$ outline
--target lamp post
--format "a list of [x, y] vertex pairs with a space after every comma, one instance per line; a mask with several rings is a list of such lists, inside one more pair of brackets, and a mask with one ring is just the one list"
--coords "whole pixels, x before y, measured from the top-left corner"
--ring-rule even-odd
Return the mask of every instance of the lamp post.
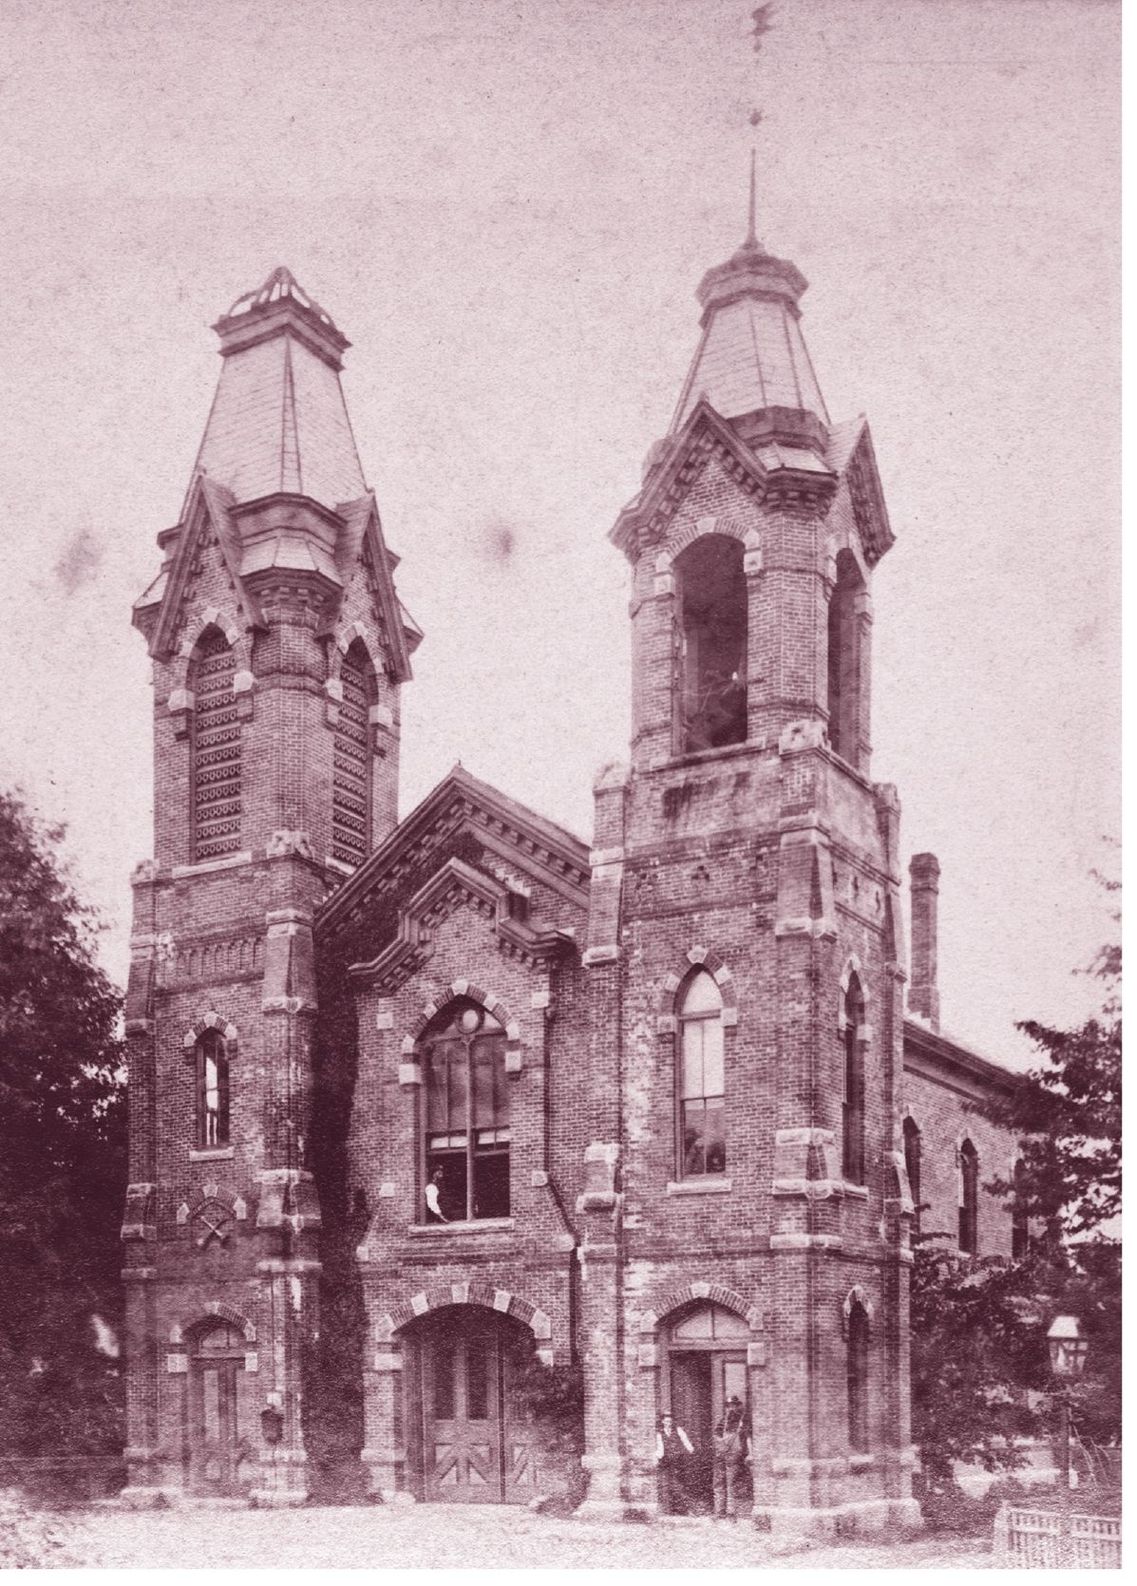
[[1070, 1386], [1083, 1374], [1089, 1347], [1078, 1317], [1071, 1314], [1060, 1314], [1055, 1316], [1047, 1332], [1047, 1338], [1052, 1371], [1056, 1380], [1060, 1414], [1060, 1457], [1062, 1490], [1060, 1512], [1059, 1565], [1072, 1564], [1070, 1532], [1070, 1427], [1069, 1398]]

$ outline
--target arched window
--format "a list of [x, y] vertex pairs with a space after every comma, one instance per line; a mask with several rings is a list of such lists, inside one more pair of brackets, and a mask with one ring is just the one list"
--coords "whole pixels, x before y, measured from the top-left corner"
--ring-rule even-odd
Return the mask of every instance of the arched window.
[[905, 1118], [903, 1128], [903, 1145], [905, 1166], [913, 1203], [913, 1230], [917, 1235], [920, 1230], [921, 1183], [921, 1155], [922, 1145], [921, 1130], [910, 1116]]
[[210, 1030], [201, 1036], [196, 1045], [197, 1129], [197, 1146], [205, 1149], [228, 1145], [230, 1138], [230, 1068], [227, 1044], [223, 1035], [217, 1030]]
[[857, 598], [864, 586], [854, 557], [847, 549], [837, 555], [836, 580], [830, 599], [828, 613], [828, 678], [829, 742], [835, 752], [853, 765], [858, 761], [860, 727], [859, 718], [861, 678], [860, 631]]
[[192, 750], [193, 765], [192, 794], [193, 858], [197, 863], [238, 851], [241, 839], [241, 728], [233, 687], [237, 661], [232, 648], [220, 629], [210, 626], [198, 639], [189, 676], [194, 699]]
[[1029, 1218], [1026, 1194], [1026, 1166], [1020, 1158], [1015, 1163], [1013, 1174], [1011, 1241], [1011, 1253], [1014, 1260], [1024, 1259], [1030, 1252]]
[[973, 1255], [978, 1254], [978, 1212], [979, 1158], [976, 1148], [967, 1138], [960, 1147], [959, 1247], [962, 1252]]
[[850, 1307], [848, 1317], [847, 1342], [848, 1439], [850, 1448], [855, 1452], [866, 1452], [869, 1447], [869, 1317], [863, 1304], [857, 1299]]
[[842, 1175], [847, 1182], [859, 1185], [865, 1181], [865, 1085], [862, 1031], [864, 1020], [864, 1000], [859, 980], [855, 974], [851, 976], [844, 1000], [843, 1063], [844, 1075]]
[[726, 1165], [724, 1050], [721, 995], [712, 974], [701, 968], [688, 980], [680, 1000], [679, 1029], [678, 1118], [679, 1174], [686, 1177], [724, 1173]]
[[343, 690], [334, 737], [333, 772], [332, 852], [336, 859], [355, 866], [365, 858], [371, 847], [372, 731], [370, 714], [377, 697], [375, 673], [365, 646], [358, 638], [351, 646], [342, 662], [340, 678]]
[[[441, 1217], [446, 1221], [506, 1217], [510, 1209], [510, 1130], [508, 1085], [505, 1068], [506, 1033], [498, 1022], [479, 1005], [463, 1000], [450, 1004], [423, 1039], [425, 1098], [424, 1163], [425, 1185], [435, 1185]], [[424, 1196], [423, 1215], [428, 1213]]]
[[677, 580], [677, 660], [676, 701], [678, 750], [680, 754], [745, 742], [747, 734], [747, 598], [743, 543], [732, 537], [709, 535], [697, 539], [673, 563]]

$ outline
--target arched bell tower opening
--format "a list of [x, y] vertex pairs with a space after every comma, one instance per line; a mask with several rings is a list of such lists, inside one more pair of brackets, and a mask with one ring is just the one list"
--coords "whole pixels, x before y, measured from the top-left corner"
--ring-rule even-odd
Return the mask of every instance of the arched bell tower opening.
[[832, 750], [853, 766], [858, 766], [860, 757], [862, 677], [863, 663], [859, 608], [865, 587], [856, 559], [849, 550], [841, 550], [836, 558], [836, 579], [828, 608], [828, 687], [829, 739]]
[[747, 735], [747, 598], [743, 543], [732, 537], [714, 534], [701, 537], [681, 553], [674, 565], [677, 585], [676, 678], [675, 701], [677, 751], [686, 753], [744, 743]]

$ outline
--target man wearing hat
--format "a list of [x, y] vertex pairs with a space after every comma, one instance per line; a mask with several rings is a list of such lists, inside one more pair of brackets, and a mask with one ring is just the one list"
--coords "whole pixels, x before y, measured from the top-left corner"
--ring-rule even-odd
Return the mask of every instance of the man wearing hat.
[[723, 1420], [715, 1427], [713, 1468], [714, 1510], [716, 1517], [737, 1518], [736, 1493], [748, 1450], [748, 1438], [745, 1423], [744, 1405], [736, 1394], [727, 1399]]

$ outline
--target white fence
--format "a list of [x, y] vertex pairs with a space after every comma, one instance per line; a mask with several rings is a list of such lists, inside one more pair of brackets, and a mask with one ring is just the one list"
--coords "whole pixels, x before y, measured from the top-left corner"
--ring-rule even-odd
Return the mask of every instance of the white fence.
[[994, 1565], [1003, 1568], [1098, 1568], [1121, 1569], [1121, 1517], [1105, 1517], [1064, 1513], [1052, 1510], [1033, 1510], [1004, 1505], [996, 1517], [994, 1535]]

